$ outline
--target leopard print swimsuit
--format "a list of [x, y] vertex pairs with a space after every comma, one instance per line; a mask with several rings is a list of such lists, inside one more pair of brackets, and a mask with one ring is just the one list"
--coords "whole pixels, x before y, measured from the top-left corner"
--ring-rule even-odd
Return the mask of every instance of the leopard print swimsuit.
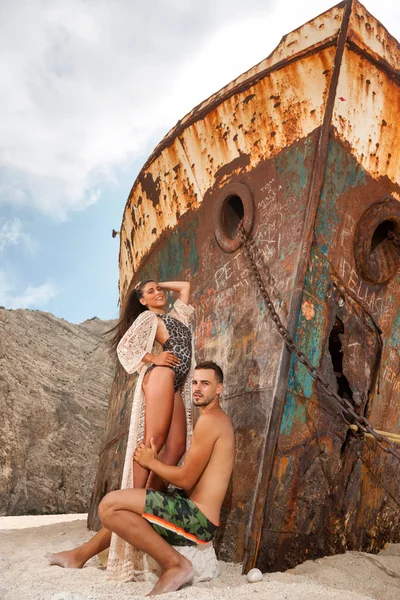
[[[172, 369], [175, 373], [174, 392], [178, 391], [183, 385], [191, 367], [192, 353], [192, 338], [190, 329], [180, 321], [167, 314], [157, 314], [163, 321], [170, 336], [162, 346], [163, 351], [168, 351], [173, 353], [180, 361], [179, 365], [172, 367], [167, 367]], [[153, 364], [148, 368], [146, 372], [151, 370], [157, 366]]]

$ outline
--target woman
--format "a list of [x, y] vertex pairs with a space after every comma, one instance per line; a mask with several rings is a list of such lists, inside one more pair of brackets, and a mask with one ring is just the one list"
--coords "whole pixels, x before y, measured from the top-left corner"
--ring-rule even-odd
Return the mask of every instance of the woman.
[[[176, 465], [182, 457], [191, 434], [191, 401], [190, 380], [184, 391], [185, 404], [181, 393], [193, 364], [192, 337], [188, 324], [194, 313], [193, 307], [189, 305], [190, 282], [167, 282], [157, 283], [152, 280], [145, 280], [136, 285], [128, 295], [123, 305], [118, 323], [112, 330], [113, 335], [111, 345], [116, 351], [121, 364], [128, 373], [138, 372], [139, 376], [135, 387], [128, 440], [121, 489], [147, 486], [160, 490], [165, 489], [165, 484], [133, 461], [133, 453], [140, 441], [148, 442], [153, 437], [158, 450], [164, 448], [160, 459], [167, 464]], [[103, 527], [89, 542], [70, 551], [46, 555], [51, 563], [66, 567], [82, 567], [88, 559], [109, 547], [111, 543], [108, 565], [110, 577], [125, 580], [131, 579], [135, 571], [141, 568], [138, 553], [121, 539], [113, 535]], [[167, 301], [164, 289], [179, 293], [172, 310], [168, 315], [164, 311]]]
[[[187, 325], [194, 312], [194, 308], [188, 305], [190, 289], [190, 282], [166, 282], [157, 284], [150, 279], [139, 283], [129, 295], [124, 307], [112, 341], [122, 365], [128, 373], [139, 372], [139, 376], [135, 391], [130, 434], [128, 441], [127, 457], [135, 450], [137, 443], [144, 438], [146, 444], [153, 437], [158, 450], [164, 446], [163, 461], [167, 464], [176, 465], [183, 456], [186, 446], [186, 416], [181, 391], [190, 369], [192, 360], [192, 345], [191, 332]], [[149, 473], [134, 462], [132, 478], [131, 473], [125, 473], [127, 487], [145, 488]], [[164, 309], [167, 301], [164, 288], [179, 293], [172, 312], [166, 314]], [[163, 483], [152, 478], [150, 486], [154, 489], [164, 489]], [[132, 469], [132, 461], [126, 464], [127, 469]], [[187, 408], [190, 415], [190, 396]]]

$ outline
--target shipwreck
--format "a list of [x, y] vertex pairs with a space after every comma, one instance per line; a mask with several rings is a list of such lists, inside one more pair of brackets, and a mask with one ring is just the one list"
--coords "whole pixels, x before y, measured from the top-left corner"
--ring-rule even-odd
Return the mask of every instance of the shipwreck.
[[[367, 416], [376, 429], [389, 433], [400, 451], [400, 132], [400, 48], [398, 42], [358, 1], [344, 1], [285, 36], [270, 56], [193, 109], [161, 141], [143, 167], [127, 200], [120, 231], [120, 294], [122, 299], [130, 286], [147, 277], [163, 280], [190, 278], [196, 315], [195, 336], [197, 359], [213, 359], [223, 367], [226, 380], [222, 405], [232, 419], [236, 430], [236, 463], [216, 544], [220, 558], [269, 571], [285, 569], [307, 559], [352, 549], [375, 552], [386, 542], [400, 542], [400, 460], [383, 450], [373, 438], [356, 433], [338, 406], [288, 348], [268, 314], [245, 255], [238, 227], [240, 220], [261, 256], [258, 268], [277, 312], [300, 348], [341, 397], [349, 401], [358, 415]], [[118, 488], [121, 477], [134, 380], [117, 371], [109, 403], [108, 420], [90, 509], [89, 526], [97, 527], [96, 506], [107, 491]]]

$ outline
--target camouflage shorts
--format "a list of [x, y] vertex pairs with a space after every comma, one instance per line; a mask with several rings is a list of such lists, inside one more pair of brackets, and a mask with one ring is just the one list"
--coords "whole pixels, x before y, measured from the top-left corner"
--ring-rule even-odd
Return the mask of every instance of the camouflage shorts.
[[155, 531], [171, 545], [176, 546], [181, 546], [201, 544], [206, 544], [212, 539], [218, 527], [209, 521], [192, 500], [181, 490], [174, 490], [173, 492], [163, 493], [152, 490], [146, 490], [146, 500], [144, 512], [142, 516], [151, 524]]

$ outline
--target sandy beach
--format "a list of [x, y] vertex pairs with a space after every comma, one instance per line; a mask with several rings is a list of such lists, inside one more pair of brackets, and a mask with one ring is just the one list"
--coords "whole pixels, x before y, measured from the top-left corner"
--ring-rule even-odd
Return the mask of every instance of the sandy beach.
[[[106, 573], [97, 558], [92, 559], [82, 570], [65, 570], [48, 564], [43, 552], [65, 550], [87, 540], [92, 534], [86, 527], [86, 515], [50, 515], [52, 516], [0, 517], [0, 600], [123, 600], [143, 598], [153, 586], [149, 583], [133, 583], [117, 584], [106, 580]], [[229, 600], [240, 600], [251, 597], [261, 600], [360, 600], [397, 600], [400, 596], [400, 544], [390, 544], [378, 555], [355, 552], [309, 561], [285, 573], [266, 574], [262, 582], [250, 585], [241, 573], [241, 566], [220, 562], [221, 574], [218, 579], [188, 587], [172, 595], [168, 594], [163, 597], [178, 600], [214, 600], [218, 598]]]

